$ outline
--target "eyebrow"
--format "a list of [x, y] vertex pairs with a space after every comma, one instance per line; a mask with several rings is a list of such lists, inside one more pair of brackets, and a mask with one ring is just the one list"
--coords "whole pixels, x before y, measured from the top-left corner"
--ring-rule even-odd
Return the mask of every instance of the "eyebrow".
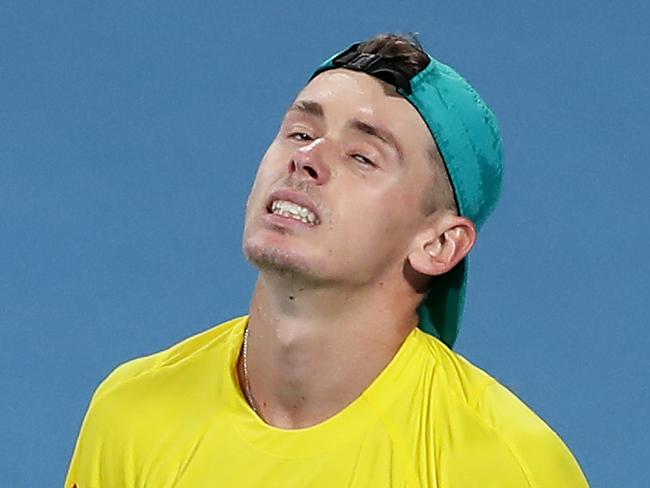
[[[359, 132], [375, 137], [387, 145], [393, 148], [398, 155], [400, 163], [403, 161], [403, 152], [395, 136], [388, 130], [357, 119], [352, 119], [347, 124], [348, 127]], [[324, 111], [323, 107], [320, 103], [309, 100], [298, 100], [291, 105], [288, 112], [296, 111], [301, 113], [305, 113], [320, 118], [324, 118]]]
[[324, 111], [322, 105], [317, 102], [306, 100], [300, 100], [293, 103], [290, 107], [288, 111], [296, 111], [304, 113], [320, 118], [324, 118]]

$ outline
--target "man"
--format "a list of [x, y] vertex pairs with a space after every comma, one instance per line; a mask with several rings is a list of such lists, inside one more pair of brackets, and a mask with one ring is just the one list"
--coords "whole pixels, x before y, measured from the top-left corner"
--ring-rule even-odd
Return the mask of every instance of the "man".
[[112, 373], [98, 388], [85, 419], [66, 482], [66, 487], [194, 487], [202, 486], [363, 487], [581, 487], [588, 486], [574, 458], [555, 433], [503, 386], [451, 350], [457, 333], [466, 279], [466, 257], [476, 239], [477, 229], [495, 205], [501, 184], [501, 141], [494, 116], [470, 85], [449, 67], [429, 57], [411, 38], [387, 34], [355, 45], [322, 65], [288, 110], [278, 134], [262, 160], [248, 201], [243, 243], [245, 255], [260, 271], [248, 316], [232, 320], [155, 355], [129, 362]]

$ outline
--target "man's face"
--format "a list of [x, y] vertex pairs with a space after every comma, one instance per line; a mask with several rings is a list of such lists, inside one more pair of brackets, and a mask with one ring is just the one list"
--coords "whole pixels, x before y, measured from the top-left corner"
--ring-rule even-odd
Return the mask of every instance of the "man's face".
[[261, 163], [248, 201], [243, 246], [247, 258], [261, 270], [271, 269], [290, 272], [315, 283], [343, 283], [354, 286], [376, 282], [401, 271], [416, 234], [427, 222], [423, 208], [424, 192], [429, 188], [433, 176], [427, 150], [432, 147], [431, 136], [425, 124], [412, 106], [389, 86], [365, 74], [337, 68], [320, 74], [302, 90], [287, 113], [277, 136], [268, 149]]

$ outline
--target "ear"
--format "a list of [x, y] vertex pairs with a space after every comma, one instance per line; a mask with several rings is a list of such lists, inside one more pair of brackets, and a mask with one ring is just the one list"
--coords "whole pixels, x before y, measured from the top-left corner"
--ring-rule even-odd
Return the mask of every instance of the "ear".
[[408, 255], [408, 261], [414, 270], [425, 275], [434, 276], [443, 274], [450, 270], [464, 258], [472, 248], [476, 240], [476, 228], [473, 222], [466, 218], [449, 213], [444, 215], [427, 229], [417, 236], [415, 249]]

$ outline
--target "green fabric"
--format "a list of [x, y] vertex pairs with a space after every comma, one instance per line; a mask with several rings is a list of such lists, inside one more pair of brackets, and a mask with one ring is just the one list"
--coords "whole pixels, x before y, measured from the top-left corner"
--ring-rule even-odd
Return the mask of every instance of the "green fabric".
[[454, 189], [460, 214], [472, 220], [478, 228], [484, 223], [496, 204], [501, 190], [503, 163], [501, 138], [496, 119], [493, 113], [467, 81], [450, 67], [431, 58], [430, 65], [411, 79], [412, 94], [408, 95], [402, 93], [418, 111], [427, 124], [442, 155]]
[[[503, 169], [502, 141], [496, 118], [493, 113], [469, 83], [450, 67], [430, 57], [429, 65], [410, 80], [412, 92], [408, 94], [398, 90], [414, 107], [426, 123], [444, 161], [454, 192], [460, 215], [470, 218], [479, 229], [494, 208], [501, 192]], [[444, 275], [434, 277], [428, 293], [418, 311], [420, 319], [419, 327], [426, 332], [436, 336], [451, 348], [457, 337], [461, 322], [467, 283], [468, 262], [466, 258], [453, 269]], [[314, 75], [334, 67], [332, 62], [336, 54], [323, 63], [316, 71]]]
[[467, 277], [467, 259], [465, 259], [455, 267], [444, 275], [433, 277], [427, 296], [418, 310], [420, 319], [419, 328], [428, 333], [437, 337], [451, 348], [457, 337], [462, 317]]

